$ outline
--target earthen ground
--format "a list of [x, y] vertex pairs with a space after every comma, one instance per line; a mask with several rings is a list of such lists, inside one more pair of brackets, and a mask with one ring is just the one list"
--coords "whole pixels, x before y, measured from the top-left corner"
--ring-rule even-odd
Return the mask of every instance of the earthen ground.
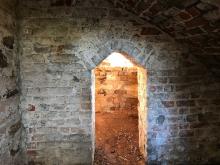
[[94, 165], [144, 165], [144, 159], [139, 150], [138, 143], [138, 114], [132, 114], [120, 112], [115, 112], [107, 113], [101, 112], [103, 113], [96, 113], [96, 138], [95, 161]]

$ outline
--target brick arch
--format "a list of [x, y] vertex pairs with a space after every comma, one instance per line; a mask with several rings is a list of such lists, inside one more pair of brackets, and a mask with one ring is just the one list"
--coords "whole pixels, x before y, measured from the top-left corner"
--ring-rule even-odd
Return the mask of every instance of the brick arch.
[[92, 117], [92, 124], [93, 126], [92, 131], [92, 135], [93, 139], [92, 144], [93, 149], [92, 152], [92, 158], [94, 161], [95, 145], [95, 140], [94, 138], [96, 133], [95, 128], [95, 115], [96, 117], [95, 111], [96, 113], [95, 106], [95, 89], [96, 91], [95, 82], [95, 71], [96, 67], [106, 59], [111, 53], [116, 52], [120, 53], [121, 54], [126, 58], [132, 62], [137, 70], [137, 76], [138, 86], [137, 84], [138, 102], [139, 102], [137, 107], [138, 109], [138, 131], [139, 141], [138, 139], [140, 152], [143, 154], [145, 161], [147, 161], [147, 145], [148, 129], [147, 124], [148, 126], [148, 88], [147, 84], [148, 79], [147, 77], [148, 73], [147, 68], [146, 61], [148, 57], [143, 55], [143, 52], [147, 52], [145, 47], [141, 48], [135, 44], [134, 43], [123, 40], [111, 40], [104, 45], [99, 48], [98, 49], [96, 55], [92, 56], [89, 60], [87, 58], [87, 61], [93, 61], [93, 63], [87, 63], [87, 67], [91, 72], [91, 84], [90, 89]]
[[86, 68], [89, 70], [91, 70], [95, 68], [97, 66], [106, 58], [113, 52], [117, 52], [121, 53], [137, 65], [142, 67], [146, 69], [148, 68], [147, 65], [148, 56], [144, 53], [153, 51], [153, 48], [151, 48], [151, 51], [146, 51], [147, 46], [141, 47], [131, 41], [124, 40], [120, 39], [116, 40], [112, 40], [103, 45], [100, 45], [92, 56], [86, 59], [87, 58], [84, 59]]

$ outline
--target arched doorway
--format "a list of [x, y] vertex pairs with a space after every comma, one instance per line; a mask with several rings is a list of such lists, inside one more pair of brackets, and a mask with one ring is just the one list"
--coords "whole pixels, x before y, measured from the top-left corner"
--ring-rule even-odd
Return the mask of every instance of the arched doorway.
[[147, 129], [146, 120], [147, 116], [146, 101], [146, 89], [147, 75], [146, 70], [136, 63], [131, 57], [124, 53], [120, 53], [114, 52], [101, 62], [93, 71], [93, 99], [94, 121], [94, 133], [95, 159], [94, 164], [118, 164], [116, 165], [125, 164], [144, 164], [146, 156], [146, 127]]

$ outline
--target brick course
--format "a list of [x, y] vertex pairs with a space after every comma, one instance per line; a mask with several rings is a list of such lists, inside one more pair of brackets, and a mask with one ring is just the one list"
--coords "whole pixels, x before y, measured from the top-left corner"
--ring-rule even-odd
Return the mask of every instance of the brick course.
[[[219, 123], [220, 118], [219, 109], [220, 86], [219, 75], [220, 71], [218, 54], [219, 46], [219, 30], [217, 1], [212, 4], [203, 0], [171, 1], [131, 1], [124, 1], [116, 0], [113, 5], [107, 1], [99, 0], [72, 1], [66, 0], [51, 1], [39, 0], [22, 0], [18, 8], [19, 14], [16, 24], [18, 27], [16, 36], [15, 17], [11, 10], [13, 8], [8, 1], [1, 1], [2, 23], [0, 27], [0, 97], [0, 136], [0, 160], [5, 164], [44, 164], [91, 164], [93, 156], [93, 143], [94, 139], [91, 84], [92, 86], [92, 70], [104, 59], [114, 51], [126, 53], [147, 70], [147, 97], [146, 118], [141, 120], [147, 123], [145, 130], [147, 141], [146, 147], [148, 164], [219, 164]], [[129, 79], [123, 72], [119, 72], [121, 81]], [[100, 81], [106, 81], [106, 73], [100, 73]], [[125, 90], [116, 90], [115, 94], [126, 94]], [[99, 94], [104, 96], [108, 93], [104, 90], [100, 90]], [[146, 23], [147, 20], [157, 26]], [[129, 99], [129, 103], [137, 100]], [[18, 159], [19, 156], [25, 163]], [[17, 109], [20, 97], [19, 109]], [[166, 31], [169, 35], [162, 32]], [[175, 41], [170, 36], [174, 37]], [[116, 100], [108, 99], [117, 102]]]

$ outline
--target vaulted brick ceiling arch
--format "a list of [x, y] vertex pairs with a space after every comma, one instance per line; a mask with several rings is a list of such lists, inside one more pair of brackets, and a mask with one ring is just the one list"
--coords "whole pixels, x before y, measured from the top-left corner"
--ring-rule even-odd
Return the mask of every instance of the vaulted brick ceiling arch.
[[155, 25], [181, 43], [185, 43], [189, 45], [192, 54], [194, 54], [200, 60], [206, 64], [215, 75], [220, 77], [220, 0], [110, 0], [116, 7], [123, 8], [129, 11], [143, 19]]

